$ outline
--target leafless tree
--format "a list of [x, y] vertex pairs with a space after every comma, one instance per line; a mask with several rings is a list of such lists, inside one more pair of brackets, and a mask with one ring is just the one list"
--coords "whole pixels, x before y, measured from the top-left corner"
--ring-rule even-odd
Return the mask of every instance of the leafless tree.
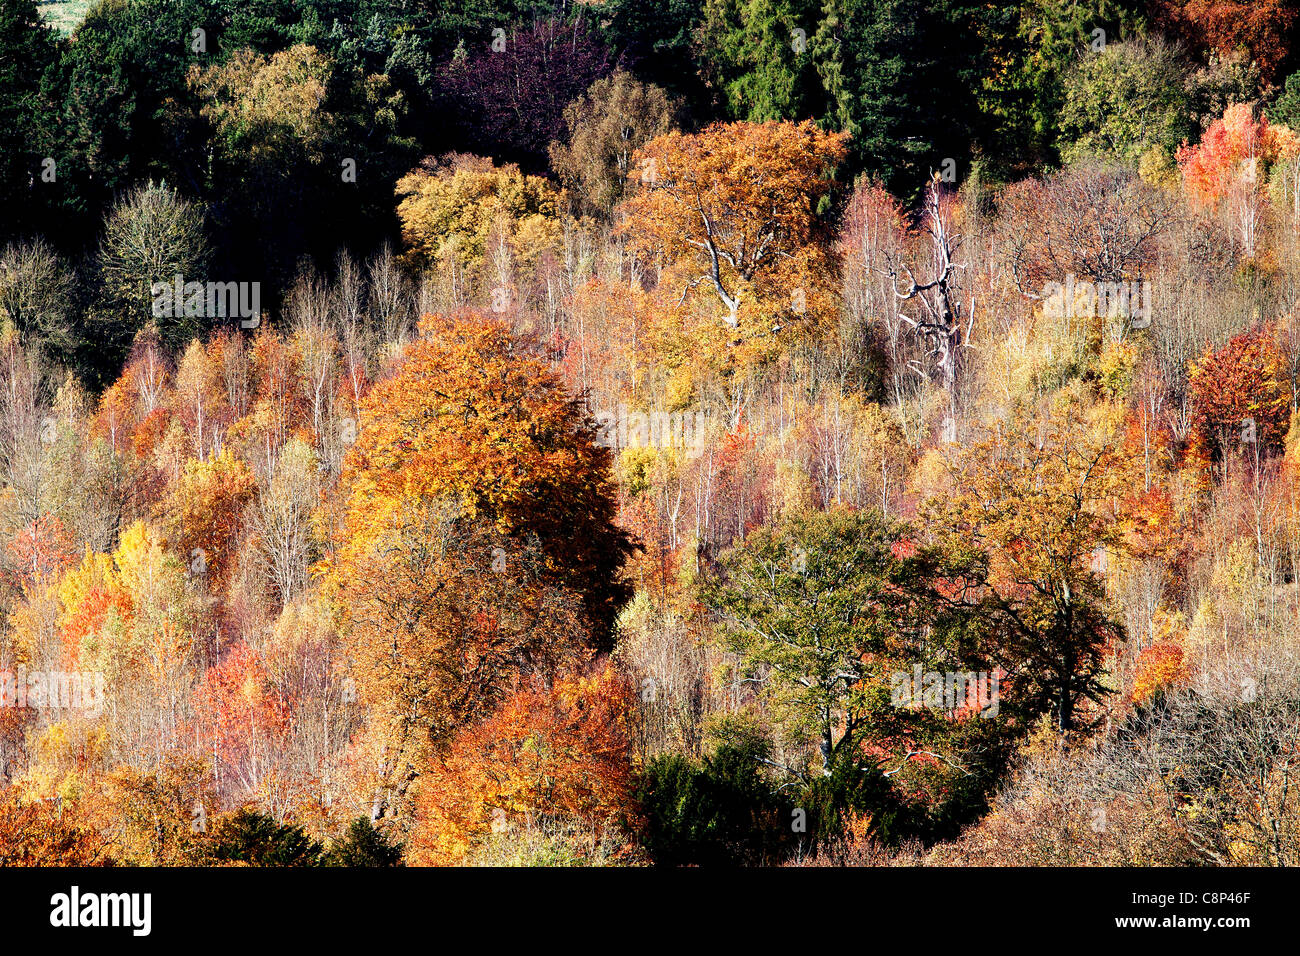
[[1021, 293], [1038, 298], [1045, 282], [1064, 282], [1068, 274], [1090, 282], [1117, 282], [1140, 279], [1155, 262], [1161, 237], [1178, 219], [1177, 199], [1143, 181], [1127, 166], [1096, 162], [1076, 164], [1041, 181], [1027, 180], [1009, 189], [1000, 202], [1006, 259]]
[[[921, 217], [921, 230], [929, 239], [929, 261], [921, 268], [903, 262], [891, 268], [889, 273], [899, 305], [912, 304], [911, 314], [899, 308], [898, 318], [928, 346], [926, 354], [951, 402], [955, 400], [960, 376], [961, 350], [969, 344], [974, 308], [973, 298], [963, 304], [957, 279], [966, 265], [956, 260], [962, 241], [961, 235], [950, 230], [951, 212], [949, 197], [944, 194], [937, 174], [927, 187]], [[913, 362], [912, 368], [924, 378], [930, 373], [920, 362]]]

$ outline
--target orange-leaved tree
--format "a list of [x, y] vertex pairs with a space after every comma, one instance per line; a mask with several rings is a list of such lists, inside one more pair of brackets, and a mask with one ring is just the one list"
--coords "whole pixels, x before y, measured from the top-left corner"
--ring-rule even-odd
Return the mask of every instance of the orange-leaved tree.
[[1085, 413], [1078, 395], [1061, 392], [1045, 415], [1022, 411], [996, 426], [991, 437], [970, 447], [953, 465], [952, 491], [928, 499], [923, 508], [926, 529], [944, 545], [949, 563], [943, 572], [954, 585], [933, 597], [966, 613], [957, 615], [968, 630], [960, 637], [1002, 669], [1013, 692], [1007, 709], [1028, 720], [1050, 712], [1060, 731], [1073, 731], [1098, 720], [1107, 692], [1106, 659], [1127, 636], [1109, 601], [1101, 571], [1108, 554], [1122, 550], [1121, 532], [1128, 520], [1117, 505], [1133, 477], [1104, 421], [1079, 424]]
[[215, 591], [225, 582], [239, 545], [245, 508], [254, 497], [256, 482], [248, 466], [228, 449], [206, 460], [190, 459], [175, 486], [169, 515], [176, 546], [191, 575], [196, 575]]
[[608, 666], [588, 677], [567, 675], [549, 686], [535, 678], [513, 694], [490, 717], [461, 731], [422, 777], [416, 800], [416, 825], [410, 846], [416, 862], [439, 864], [460, 862], [487, 834], [521, 826], [545, 828], [547, 824], [576, 824], [598, 831], [630, 822], [634, 812], [628, 723], [632, 708], [630, 684]]
[[833, 313], [826, 280], [831, 271], [816, 214], [818, 202], [831, 189], [833, 172], [845, 155], [845, 134], [825, 132], [808, 121], [798, 124], [786, 122], [716, 124], [695, 135], [672, 131], [650, 141], [635, 155], [632, 175], [640, 187], [623, 206], [623, 229], [637, 249], [662, 259], [667, 268], [664, 280], [677, 298], [699, 291], [722, 307], [722, 320], [742, 339], [766, 335], [792, 322], [815, 321]]
[[207, 670], [195, 693], [194, 702], [200, 736], [218, 761], [218, 783], [221, 779], [220, 771], [225, 768], [246, 790], [254, 790], [268, 771], [290, 725], [291, 704], [275, 687], [260, 654], [241, 641], [229, 650], [220, 662]]
[[360, 434], [345, 460], [339, 488], [342, 513], [332, 534], [332, 551], [319, 567], [343, 628], [358, 700], [368, 708], [370, 746], [378, 749], [375, 813], [402, 813], [402, 798], [430, 752], [459, 728], [490, 710], [515, 678], [575, 664], [588, 646], [609, 647], [614, 617], [629, 593], [620, 572], [633, 546], [616, 525], [609, 450], [597, 444], [595, 428], [580, 402], [567, 394], [557, 376], [502, 324], [476, 313], [426, 319], [423, 338], [409, 346], [395, 377], [378, 384], [362, 402]]
[[1131, 695], [1132, 701], [1137, 704], [1145, 704], [1167, 691], [1187, 683], [1189, 679], [1185, 653], [1181, 645], [1173, 641], [1161, 641], [1144, 648], [1139, 657], [1134, 685]]
[[1266, 181], [1269, 168], [1279, 161], [1293, 158], [1300, 149], [1300, 138], [1288, 127], [1271, 124], [1265, 116], [1256, 117], [1252, 105], [1235, 104], [1228, 107], [1222, 117], [1213, 121], [1196, 146], [1185, 144], [1177, 151], [1177, 162], [1183, 174], [1185, 185], [1190, 194], [1204, 204], [1214, 206], [1237, 184], [1255, 192]]
[[1265, 80], [1272, 82], [1288, 54], [1287, 37], [1296, 20], [1297, 10], [1289, 0], [1155, 0], [1152, 11], [1157, 26], [1194, 46], [1214, 51], [1225, 56], [1241, 51], [1257, 64]]
[[360, 433], [345, 462], [339, 488], [347, 507], [338, 555], [343, 559], [356, 548], [364, 549], [411, 500], [448, 499], [516, 542], [536, 541], [547, 582], [567, 588], [582, 598], [595, 642], [607, 647], [615, 615], [631, 593], [620, 572], [633, 547], [626, 534], [615, 525], [616, 505], [609, 450], [599, 444], [595, 422], [528, 341], [516, 338], [505, 324], [477, 312], [428, 317], [421, 325], [423, 337], [408, 347], [396, 376], [376, 385], [362, 403]]
[[81, 820], [79, 808], [41, 800], [23, 801], [12, 787], [0, 792], [0, 866], [100, 866], [112, 864], [107, 841], [99, 836]]
[[376, 817], [404, 814], [406, 791], [436, 750], [461, 727], [488, 712], [522, 674], [555, 672], [582, 660], [586, 633], [582, 603], [571, 591], [545, 583], [544, 557], [530, 541], [516, 542], [444, 499], [426, 502], [407, 496], [376, 534], [347, 543], [326, 566], [326, 591], [336, 607], [352, 676], [344, 694], [366, 708], [367, 726], [357, 748], [373, 754], [363, 787], [372, 787], [371, 812]]
[[1193, 428], [1189, 454], [1202, 460], [1217, 461], [1229, 450], [1238, 449], [1251, 455], [1279, 450], [1285, 442], [1290, 420], [1292, 394], [1285, 361], [1272, 326], [1261, 325], [1241, 333], [1217, 350], [1209, 350], [1190, 370], [1189, 384], [1193, 410]]

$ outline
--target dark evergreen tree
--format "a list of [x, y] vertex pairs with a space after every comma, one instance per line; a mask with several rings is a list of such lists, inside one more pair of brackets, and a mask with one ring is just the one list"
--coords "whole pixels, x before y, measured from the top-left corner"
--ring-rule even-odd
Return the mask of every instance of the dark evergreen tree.
[[402, 865], [402, 845], [390, 843], [384, 835], [366, 818], [359, 818], [351, 824], [343, 837], [333, 843], [321, 858], [321, 865], [336, 867], [386, 867]]
[[56, 106], [48, 99], [45, 75], [58, 61], [59, 43], [41, 18], [34, 0], [0, 0], [0, 244], [46, 225], [50, 218], [46, 213], [59, 204], [58, 163], [50, 164], [53, 139], [58, 127]]

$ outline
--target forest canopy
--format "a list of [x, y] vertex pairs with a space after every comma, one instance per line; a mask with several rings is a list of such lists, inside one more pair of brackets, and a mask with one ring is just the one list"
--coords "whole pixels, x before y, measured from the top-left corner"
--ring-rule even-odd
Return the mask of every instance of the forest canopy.
[[936, 865], [1295, 865], [1300, 862], [1300, 417], [1300, 3], [1191, 0], [624, 0], [383, 3], [376, 0], [100, 0], [85, 8], [0, 0], [0, 862], [18, 865], [755, 865], [849, 863]]

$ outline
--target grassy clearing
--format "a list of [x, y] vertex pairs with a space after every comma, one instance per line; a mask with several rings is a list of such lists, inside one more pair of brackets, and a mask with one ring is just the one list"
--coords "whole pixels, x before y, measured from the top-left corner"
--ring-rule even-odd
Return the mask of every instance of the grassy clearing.
[[54, 0], [54, 2], [42, 3], [38, 8], [47, 21], [57, 29], [69, 35], [84, 18], [88, 10], [95, 0]]

